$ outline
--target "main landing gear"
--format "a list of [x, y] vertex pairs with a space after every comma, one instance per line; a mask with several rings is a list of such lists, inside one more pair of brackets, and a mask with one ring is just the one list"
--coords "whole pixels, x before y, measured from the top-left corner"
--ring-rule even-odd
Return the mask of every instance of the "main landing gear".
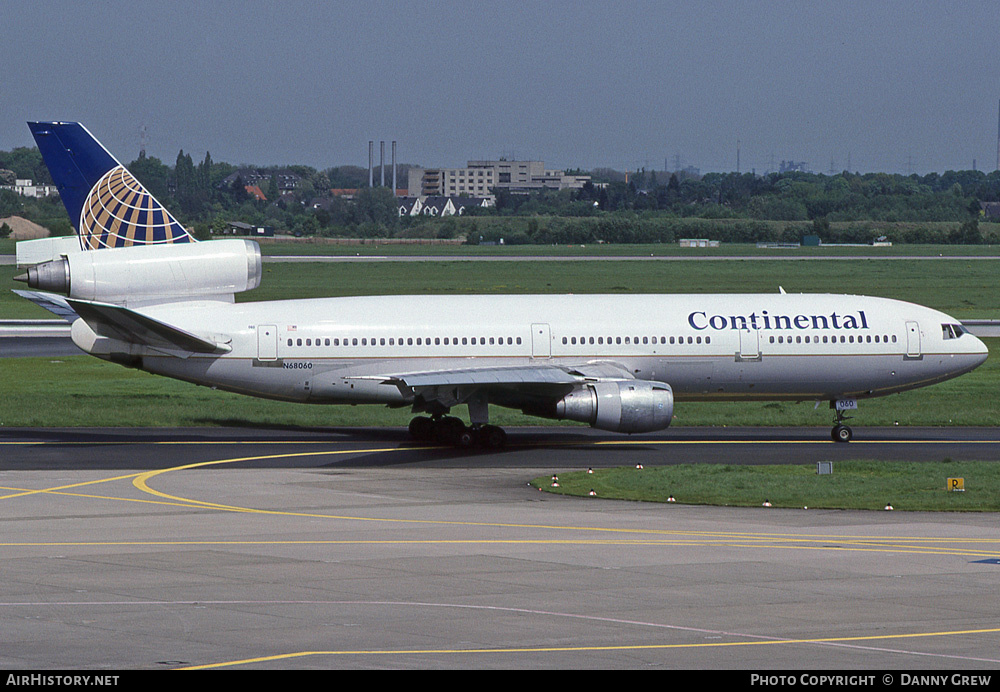
[[477, 446], [492, 449], [502, 448], [506, 442], [506, 432], [501, 428], [489, 424], [467, 426], [458, 418], [450, 416], [426, 417], [421, 415], [411, 420], [408, 430], [414, 440], [452, 445], [458, 447], [468, 447]]

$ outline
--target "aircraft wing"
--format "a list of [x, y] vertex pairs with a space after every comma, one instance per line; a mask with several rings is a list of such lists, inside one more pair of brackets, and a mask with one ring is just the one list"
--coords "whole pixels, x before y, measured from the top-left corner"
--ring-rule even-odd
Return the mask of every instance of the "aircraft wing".
[[230, 346], [203, 338], [125, 307], [75, 299], [66, 299], [68, 306], [87, 323], [97, 335], [129, 343], [139, 343], [160, 350], [215, 354], [227, 353], [231, 350]]
[[386, 384], [396, 384], [416, 390], [431, 387], [475, 386], [492, 385], [573, 385], [589, 381], [635, 379], [624, 366], [611, 362], [597, 362], [570, 366], [543, 363], [512, 366], [499, 366], [442, 370], [393, 374], [380, 377]]
[[358, 379], [376, 379], [385, 384], [395, 384], [401, 391], [414, 397], [414, 410], [432, 410], [435, 405], [449, 408], [485, 397], [490, 402], [515, 407], [530, 406], [532, 402], [540, 402], [561, 398], [578, 386], [588, 382], [635, 379], [624, 366], [611, 362], [583, 363], [571, 366], [542, 362], [508, 366], [496, 366], [388, 374], [381, 376], [364, 376]]

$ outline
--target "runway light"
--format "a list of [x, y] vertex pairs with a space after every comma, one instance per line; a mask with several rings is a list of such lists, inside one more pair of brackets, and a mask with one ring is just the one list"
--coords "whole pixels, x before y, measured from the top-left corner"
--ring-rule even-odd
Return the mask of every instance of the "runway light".
[[634, 467], [638, 470], [642, 470], [643, 469], [643, 465], [640, 463], [641, 464], [636, 464], [636, 467]]
[[589, 495], [593, 497], [596, 496], [596, 493], [592, 488], [589, 493]]
[[673, 495], [671, 495], [667, 498], [667, 502], [670, 503], [674, 502], [676, 501]]
[[592, 468], [588, 468], [587, 473], [589, 474], [593, 474], [593, 470]]
[[890, 511], [894, 509], [891, 504], [887, 504], [884, 509], [887, 511]]
[[767, 507], [771, 507], [772, 505], [769, 500], [765, 499], [765, 500], [762, 506]]

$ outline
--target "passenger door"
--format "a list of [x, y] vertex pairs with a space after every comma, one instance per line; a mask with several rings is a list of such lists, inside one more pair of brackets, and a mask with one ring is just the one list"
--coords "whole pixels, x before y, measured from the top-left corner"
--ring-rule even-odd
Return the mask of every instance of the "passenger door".
[[277, 329], [276, 325], [258, 325], [257, 329], [258, 343], [258, 360], [265, 361], [273, 361], [277, 359]]

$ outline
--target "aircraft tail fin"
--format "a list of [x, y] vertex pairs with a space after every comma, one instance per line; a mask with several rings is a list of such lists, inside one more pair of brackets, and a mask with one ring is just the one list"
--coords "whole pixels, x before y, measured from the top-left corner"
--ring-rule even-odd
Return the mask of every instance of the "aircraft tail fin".
[[126, 247], [135, 245], [182, 243], [195, 241], [187, 231], [82, 124], [71, 122], [28, 122], [29, 127], [75, 228], [83, 250]]

